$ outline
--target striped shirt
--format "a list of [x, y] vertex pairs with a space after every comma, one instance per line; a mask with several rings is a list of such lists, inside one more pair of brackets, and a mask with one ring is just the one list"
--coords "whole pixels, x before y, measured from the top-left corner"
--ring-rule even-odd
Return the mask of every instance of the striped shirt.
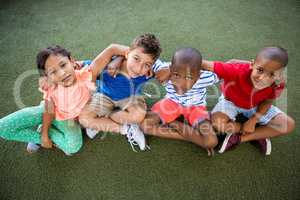
[[177, 103], [182, 105], [183, 106], [206, 106], [206, 91], [207, 93], [206, 87], [213, 85], [219, 81], [219, 80], [216, 74], [212, 72], [206, 71], [201, 71], [201, 73], [198, 80], [197, 81], [190, 90], [181, 95], [177, 94], [175, 89], [171, 81], [170, 80], [166, 83], [165, 88], [167, 93], [165, 97], [170, 99]]

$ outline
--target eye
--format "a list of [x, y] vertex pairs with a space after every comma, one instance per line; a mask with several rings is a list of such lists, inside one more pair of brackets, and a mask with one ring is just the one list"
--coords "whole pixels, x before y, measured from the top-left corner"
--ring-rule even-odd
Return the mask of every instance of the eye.
[[48, 75], [52, 76], [50, 75], [55, 75], [57, 71], [55, 70], [48, 72]]
[[134, 59], [135, 61], [139, 61], [139, 57], [136, 57], [135, 55]]
[[151, 67], [151, 65], [150, 64], [146, 64], [144, 65], [146, 69], [150, 69]]
[[66, 67], [66, 63], [62, 63], [60, 66], [61, 68], [65, 68]]
[[259, 67], [256, 69], [259, 74], [265, 73], [264, 72], [263, 68]]
[[174, 72], [173, 71], [172, 76], [177, 79], [181, 77], [180, 76], [178, 73]]

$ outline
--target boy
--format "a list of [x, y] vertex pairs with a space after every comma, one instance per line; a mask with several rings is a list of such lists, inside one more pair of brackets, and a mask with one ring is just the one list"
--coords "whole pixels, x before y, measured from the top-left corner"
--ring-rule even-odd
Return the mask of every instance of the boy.
[[[133, 145], [138, 145], [141, 150], [145, 150], [146, 147], [144, 135], [140, 130], [137, 124], [141, 122], [144, 118], [146, 113], [146, 105], [144, 100], [140, 95], [141, 85], [150, 79], [147, 76], [152, 66], [160, 55], [161, 51], [159, 40], [152, 34], [145, 34], [136, 38], [133, 42], [130, 47], [125, 53], [125, 58], [122, 62], [118, 73], [115, 74], [113, 69], [106, 69], [100, 70], [95, 74], [100, 74], [100, 79], [97, 90], [94, 94], [88, 106], [83, 111], [79, 117], [80, 123], [85, 127], [93, 129], [97, 132], [102, 131], [116, 132], [126, 136], [134, 151]], [[92, 63], [90, 68], [94, 69], [104, 59], [101, 52]], [[120, 108], [121, 110], [117, 112], [112, 112], [116, 108]], [[92, 78], [96, 80], [97, 76]]]
[[[254, 62], [248, 63], [230, 63], [214, 62], [203, 60], [202, 65], [206, 70], [215, 72], [224, 82], [222, 85], [222, 91], [223, 95], [220, 97], [219, 101], [212, 111], [212, 124], [214, 128], [220, 132], [225, 132], [227, 135], [223, 143], [219, 152], [222, 153], [234, 147], [240, 143], [251, 141], [255, 141], [259, 146], [263, 154], [270, 155], [271, 151], [271, 143], [269, 138], [288, 134], [293, 131], [295, 124], [294, 120], [279, 109], [272, 105], [272, 101], [278, 97], [284, 88], [284, 82], [282, 81], [283, 71], [288, 62], [288, 55], [286, 50], [280, 47], [267, 47], [259, 51]], [[235, 117], [240, 113], [249, 119], [243, 125], [235, 121]], [[256, 123], [262, 126], [256, 127]]]
[[[153, 105], [152, 112], [147, 113], [146, 118], [141, 125], [142, 130], [147, 134], [173, 139], [178, 139], [192, 142], [208, 150], [209, 155], [213, 154], [213, 149], [217, 144], [217, 138], [209, 121], [209, 115], [206, 109], [206, 87], [215, 84], [218, 80], [217, 76], [213, 73], [204, 71], [201, 71], [202, 56], [199, 51], [193, 48], [183, 48], [176, 51], [172, 59], [170, 67], [170, 78], [165, 87], [167, 93], [165, 98]], [[182, 115], [192, 127], [177, 121], [177, 118]], [[168, 125], [172, 128], [165, 128], [165, 125]], [[158, 124], [162, 122], [162, 127]]]

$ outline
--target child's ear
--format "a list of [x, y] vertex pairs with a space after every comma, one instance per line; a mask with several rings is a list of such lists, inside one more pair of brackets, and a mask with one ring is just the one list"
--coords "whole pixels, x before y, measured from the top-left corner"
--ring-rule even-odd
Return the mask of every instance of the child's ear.
[[127, 60], [128, 59], [129, 49], [125, 51], [125, 59]]
[[75, 60], [74, 57], [71, 56], [70, 59], [71, 63], [74, 64], [75, 64]]

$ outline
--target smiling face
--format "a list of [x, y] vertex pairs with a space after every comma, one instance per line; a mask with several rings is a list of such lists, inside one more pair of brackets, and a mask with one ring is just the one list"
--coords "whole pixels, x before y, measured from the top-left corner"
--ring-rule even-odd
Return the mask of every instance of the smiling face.
[[147, 74], [151, 68], [155, 61], [152, 55], [144, 53], [144, 51], [142, 47], [138, 47], [129, 51], [127, 55], [127, 72], [130, 77], [134, 78], [139, 76], [143, 76]]
[[252, 65], [252, 72], [250, 77], [254, 88], [258, 90], [261, 90], [270, 86], [276, 81], [278, 80], [282, 80], [283, 72], [284, 68], [283, 68], [282, 64], [276, 61], [261, 57], [258, 57]]
[[51, 54], [47, 59], [45, 63], [45, 73], [52, 83], [64, 86], [64, 87], [68, 87], [74, 84], [75, 80], [74, 61], [70, 60], [68, 57], [57, 54], [58, 55]]
[[186, 64], [178, 64], [175, 62], [171, 64], [170, 68], [171, 76], [170, 74], [170, 79], [177, 93], [181, 95], [182, 94], [183, 94], [192, 88], [193, 86], [199, 78], [200, 74], [200, 69], [195, 67], [191, 67], [190, 65]]

